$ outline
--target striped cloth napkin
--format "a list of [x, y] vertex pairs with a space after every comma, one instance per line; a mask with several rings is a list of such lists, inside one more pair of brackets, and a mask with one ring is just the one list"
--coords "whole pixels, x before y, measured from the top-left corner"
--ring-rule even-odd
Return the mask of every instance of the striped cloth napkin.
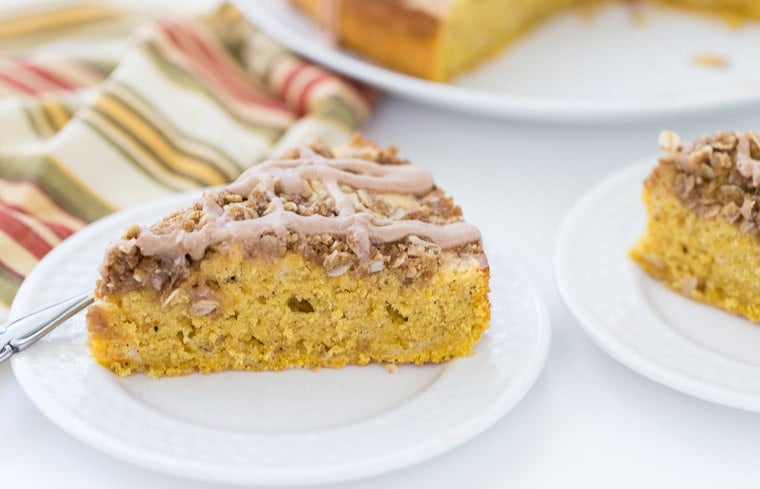
[[281, 153], [287, 147], [308, 142], [318, 137], [330, 145], [346, 140], [371, 110], [371, 93], [367, 89], [295, 57], [249, 23], [232, 5], [223, 4], [202, 15], [158, 17], [108, 4], [75, 4], [57, 1], [54, 7], [42, 5], [0, 11], [0, 316], [4, 316], [22, 280], [48, 251], [85, 224], [121, 208], [139, 204], [167, 193], [229, 182], [248, 166]]

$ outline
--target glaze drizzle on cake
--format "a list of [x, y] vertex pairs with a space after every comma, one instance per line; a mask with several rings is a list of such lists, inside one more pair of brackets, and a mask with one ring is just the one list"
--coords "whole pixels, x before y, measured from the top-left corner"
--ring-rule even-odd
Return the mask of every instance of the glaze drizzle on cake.
[[[270, 211], [258, 219], [240, 221], [229, 218], [210, 192], [202, 197], [202, 211], [208, 218], [203, 229], [188, 232], [180, 228], [168, 234], [159, 234], [144, 228], [139, 236], [116, 244], [124, 251], [135, 245], [147, 256], [162, 256], [174, 261], [181, 260], [187, 253], [193, 261], [200, 259], [208, 247], [217, 242], [243, 241], [254, 243], [269, 231], [282, 238], [290, 230], [306, 236], [327, 233], [350, 237], [349, 244], [356, 255], [365, 260], [369, 258], [371, 243], [388, 243], [412, 235], [427, 238], [445, 250], [481, 239], [479, 231], [469, 223], [432, 224], [416, 220], [397, 220], [376, 217], [368, 212], [357, 212], [340, 185], [345, 184], [357, 189], [385, 192], [407, 192], [420, 195], [433, 190], [432, 175], [422, 168], [409, 165], [386, 165], [356, 158], [341, 158], [329, 159], [306, 147], [300, 149], [301, 158], [267, 161], [248, 170], [233, 184], [226, 188], [227, 192], [245, 197], [261, 186], [270, 199]], [[284, 201], [278, 197], [277, 189], [286, 194], [301, 194], [307, 180], [320, 182], [325, 187], [337, 210], [337, 215], [333, 217], [318, 215], [303, 216], [284, 208]]]
[[171, 278], [182, 276], [191, 263], [201, 259], [210, 248], [227, 248], [240, 242], [254, 254], [268, 254], [273, 257], [281, 256], [286, 249], [315, 248], [308, 243], [319, 237], [329, 236], [340, 241], [340, 262], [336, 267], [331, 254], [305, 252], [323, 263], [331, 277], [353, 270], [362, 273], [375, 273], [394, 263], [387, 245], [403, 241], [423, 247], [427, 253], [437, 254], [440, 250], [461, 248], [479, 242], [480, 234], [476, 227], [462, 220], [460, 210], [435, 187], [430, 171], [396, 158], [394, 150], [368, 152], [363, 146], [364, 154], [333, 155], [327, 148], [300, 147], [287, 157], [264, 162], [249, 169], [237, 180], [220, 191], [206, 192], [193, 208], [182, 211], [151, 227], [133, 227], [109, 249], [101, 274], [111, 283], [129, 282], [128, 278], [117, 279], [116, 275], [125, 267], [114, 266], [114, 261], [130, 256], [149, 257], [160, 264], [171, 264]]

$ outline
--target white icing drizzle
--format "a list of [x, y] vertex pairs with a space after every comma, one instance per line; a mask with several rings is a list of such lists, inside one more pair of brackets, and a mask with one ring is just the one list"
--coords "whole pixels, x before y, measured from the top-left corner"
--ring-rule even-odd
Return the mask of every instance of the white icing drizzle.
[[[464, 221], [440, 225], [414, 220], [396, 220], [357, 211], [341, 188], [345, 184], [355, 189], [423, 195], [433, 189], [432, 175], [425, 169], [411, 165], [386, 165], [357, 158], [325, 158], [309, 148], [300, 148], [300, 158], [271, 160], [252, 167], [222, 190], [248, 198], [256, 188], [264, 190], [270, 201], [269, 207], [263, 216], [251, 219], [235, 220], [225, 215], [224, 210], [216, 201], [214, 193], [206, 192], [200, 200], [205, 217], [204, 226], [192, 231], [177, 229], [165, 234], [157, 234], [145, 226], [138, 237], [119, 241], [113, 245], [125, 253], [137, 246], [144, 256], [161, 257], [181, 266], [187, 254], [192, 260], [200, 260], [210, 246], [220, 243], [239, 242], [255, 244], [266, 234], [274, 233], [282, 241], [290, 230], [303, 235], [329, 234], [345, 236], [347, 243], [360, 260], [369, 260], [371, 245], [398, 241], [410, 235], [427, 238], [444, 249], [479, 241], [480, 234], [476, 227]], [[337, 216], [310, 215], [304, 216], [285, 210], [283, 202], [274, 189], [278, 185], [284, 194], [300, 194], [308, 181], [321, 181], [334, 203]]]

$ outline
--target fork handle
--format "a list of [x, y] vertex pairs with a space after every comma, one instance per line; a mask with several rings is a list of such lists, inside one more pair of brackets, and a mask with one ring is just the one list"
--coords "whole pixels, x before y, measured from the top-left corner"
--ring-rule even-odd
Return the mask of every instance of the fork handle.
[[89, 290], [68, 298], [11, 322], [0, 325], [0, 364], [15, 354], [25, 349], [78, 312], [91, 304], [94, 300]]

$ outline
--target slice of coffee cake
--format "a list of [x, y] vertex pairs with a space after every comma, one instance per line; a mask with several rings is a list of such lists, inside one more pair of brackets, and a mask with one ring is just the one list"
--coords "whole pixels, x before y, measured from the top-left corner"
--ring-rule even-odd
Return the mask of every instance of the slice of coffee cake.
[[705, 135], [692, 143], [684, 142], [674, 133], [666, 131], [660, 135], [660, 146], [667, 154], [644, 183], [643, 199], [647, 208], [648, 222], [645, 234], [631, 251], [631, 256], [646, 271], [672, 289], [692, 299], [718, 307], [756, 322], [760, 322], [760, 203], [760, 135], [752, 130], [744, 133], [720, 132], [711, 137]]
[[265, 162], [246, 171], [237, 181], [220, 190], [207, 192], [191, 207], [175, 212], [149, 227], [132, 227], [107, 250], [96, 292], [96, 303], [88, 310], [89, 347], [96, 360], [121, 376], [139, 372], [159, 376], [238, 369], [272, 370], [296, 367], [340, 367], [348, 364], [440, 362], [469, 354], [489, 324], [489, 269], [478, 230], [462, 219], [461, 209], [434, 184], [428, 171], [398, 158], [394, 147], [384, 150], [357, 136], [349, 145], [332, 151], [320, 145], [295, 149], [280, 159]]

